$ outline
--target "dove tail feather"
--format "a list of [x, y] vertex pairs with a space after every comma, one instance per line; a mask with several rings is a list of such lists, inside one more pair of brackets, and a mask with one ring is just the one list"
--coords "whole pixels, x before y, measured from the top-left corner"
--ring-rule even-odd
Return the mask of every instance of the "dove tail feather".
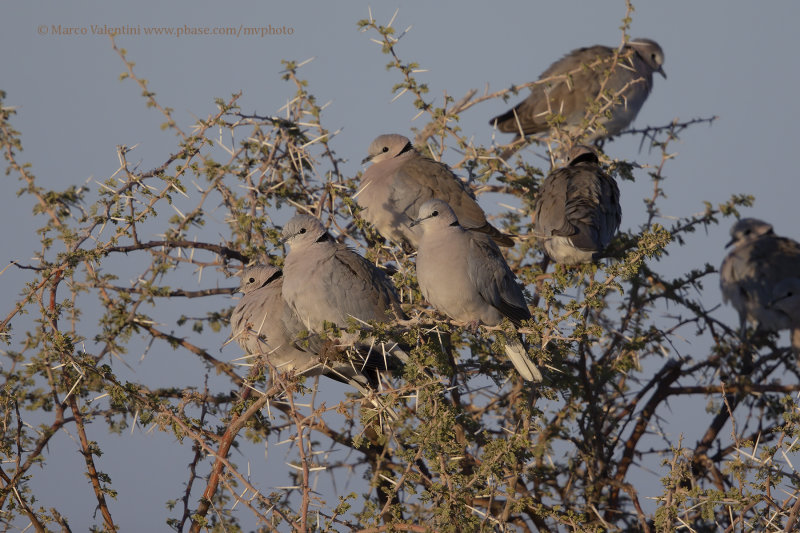
[[518, 337], [510, 336], [506, 336], [505, 352], [519, 374], [527, 381], [541, 382], [543, 377], [539, 369], [530, 359], [524, 346]]

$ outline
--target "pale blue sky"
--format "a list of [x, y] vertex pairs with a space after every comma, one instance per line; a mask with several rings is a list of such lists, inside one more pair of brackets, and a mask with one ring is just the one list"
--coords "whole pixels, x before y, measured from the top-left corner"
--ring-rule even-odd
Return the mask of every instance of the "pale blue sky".
[[[390, 104], [398, 75], [383, 68], [388, 60], [355, 23], [368, 15], [368, 2], [141, 2], [137, 3], [6, 1], [0, 21], [1, 89], [8, 93], [4, 104], [18, 108], [12, 125], [22, 132], [25, 150], [20, 159], [31, 162], [40, 184], [60, 188], [108, 177], [118, 168], [115, 145], [139, 146], [129, 157], [147, 169], [162, 163], [175, 146], [175, 136], [158, 128], [164, 117], [145, 107], [137, 85], [117, 79], [124, 68], [105, 36], [91, 35], [91, 24], [158, 26], [291, 26], [292, 36], [246, 37], [201, 36], [173, 37], [121, 36], [116, 40], [136, 63], [136, 72], [150, 81], [160, 103], [175, 109], [175, 118], [184, 127], [216, 110], [212, 99], [243, 91], [240, 103], [245, 112], [275, 114], [295, 90], [280, 79], [280, 59], [317, 59], [300, 70], [320, 102], [332, 101], [322, 117], [329, 130], [343, 129], [331, 146], [349, 160], [343, 169], [350, 176], [358, 171], [369, 141], [382, 132], [406, 133], [425, 122], [409, 122], [413, 115], [408, 94]], [[798, 149], [800, 109], [797, 98], [800, 3], [792, 1], [761, 3], [739, 1], [636, 1], [631, 36], [655, 38], [665, 50], [667, 81], [657, 76], [653, 92], [633, 126], [662, 125], [672, 120], [719, 115], [718, 123], [691, 129], [671, 148], [678, 156], [666, 166], [664, 216], [684, 216], [703, 210], [702, 200], [720, 203], [734, 193], [756, 194], [756, 205], [744, 213], [773, 222], [778, 233], [800, 239], [797, 208], [798, 177], [792, 154]], [[414, 60], [430, 72], [419, 75], [440, 103], [443, 91], [457, 98], [473, 88], [497, 90], [534, 80], [549, 64], [572, 48], [599, 43], [613, 45], [620, 43], [619, 25], [625, 10], [623, 1], [502, 1], [491, 3], [448, 0], [441, 2], [372, 2], [372, 14], [385, 24], [399, 6], [396, 28], [413, 27], [396, 49], [405, 61]], [[191, 451], [171, 444], [171, 435], [136, 431], [134, 435], [110, 439], [99, 465], [123, 492], [110, 506], [115, 519], [127, 530], [164, 529], [166, 499], [179, 497]], [[63, 435], [51, 445], [47, 469], [34, 473], [34, 483], [42, 490], [39, 504], [65, 511], [75, 532], [92, 525], [92, 496], [74, 445]], [[31, 198], [15, 199], [19, 185], [13, 176], [4, 180], [0, 224], [5, 228], [0, 269], [11, 259], [25, 262], [39, 246], [34, 230], [42, 221], [31, 217]], [[729, 224], [695, 235], [683, 249], [673, 247], [658, 269], [673, 273], [708, 262], [720, 265]], [[192, 357], [159, 349], [161, 355], [136, 367], [142, 381], [185, 386], [193, 379], [182, 372]], [[636, 183], [622, 183], [623, 228], [635, 227], [645, 218], [641, 199], [652, 188], [644, 172], [638, 172]], [[484, 144], [493, 134], [486, 121], [509, 106], [497, 100], [474, 107], [462, 114], [462, 130]], [[658, 154], [637, 153], [638, 139], [627, 138], [605, 146], [610, 156], [657, 164]], [[0, 277], [4, 316], [28, 274], [11, 268]], [[51, 36], [57, 25], [85, 27], [89, 36]], [[704, 287], [708, 308], [721, 301], [715, 282]], [[264, 472], [263, 455], [250, 456], [254, 473]], [[717, 312], [719, 317], [735, 324], [735, 312], [725, 307]], [[689, 338], [681, 348], [690, 353], [696, 348]], [[222, 341], [214, 338], [207, 345], [218, 346]], [[230, 347], [222, 356], [237, 356]], [[537, 162], [531, 149], [525, 157]]]

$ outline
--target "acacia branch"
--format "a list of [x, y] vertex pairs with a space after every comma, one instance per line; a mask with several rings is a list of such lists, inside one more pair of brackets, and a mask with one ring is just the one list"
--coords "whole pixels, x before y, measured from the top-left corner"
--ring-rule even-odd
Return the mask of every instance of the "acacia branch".
[[[86, 435], [82, 414], [77, 404], [76, 395], [72, 393], [68, 370], [70, 366], [66, 365], [62, 373], [62, 377], [65, 386], [65, 390], [69, 390], [67, 402], [74, 416], [81, 446], [81, 452], [84, 457], [88, 475], [104, 521], [105, 529], [111, 532], [117, 531], [115, 526], [100, 483], [90, 444]], [[57, 271], [53, 278], [50, 290], [49, 313], [53, 337], [61, 336], [58, 326], [58, 314], [56, 308], [56, 293], [62, 277], [62, 271]], [[64, 359], [71, 359], [71, 354], [61, 354]], [[82, 375], [77, 380], [81, 380]]]
[[669, 362], [659, 373], [661, 378], [656, 389], [637, 417], [637, 421], [631, 434], [625, 443], [622, 456], [616, 468], [616, 473], [613, 478], [616, 483], [609, 496], [610, 508], [616, 509], [618, 505], [619, 487], [623, 486], [628, 469], [632, 463], [640, 439], [644, 435], [652, 417], [661, 403], [669, 396], [669, 386], [681, 376], [681, 363]]
[[125, 246], [115, 246], [104, 249], [106, 253], [116, 252], [127, 253], [134, 251], [163, 247], [166, 248], [190, 248], [208, 250], [226, 258], [236, 259], [244, 264], [248, 263], [249, 259], [239, 252], [224, 246], [207, 243], [184, 240], [172, 240], [168, 241], [152, 241]]
[[166, 341], [174, 345], [179, 345], [200, 357], [215, 368], [217, 372], [225, 374], [230, 377], [235, 384], [242, 385], [242, 379], [234, 370], [232, 366], [213, 357], [208, 352], [184, 339], [160, 331], [149, 324], [137, 321], [136, 324], [146, 330], [153, 336]]
[[106, 501], [104, 491], [100, 484], [98, 473], [93, 458], [94, 453], [86, 435], [85, 426], [81, 412], [77, 402], [75, 394], [71, 394], [68, 400], [68, 403], [74, 415], [78, 432], [81, 449], [81, 453], [85, 460], [88, 475], [98, 502], [98, 506], [103, 517], [106, 530], [112, 532], [117, 530]]
[[[192, 525], [189, 532], [196, 533], [200, 531], [202, 524], [198, 518], [204, 518], [209, 510], [220, 481], [223, 469], [227, 464], [227, 457], [238, 433], [252, 416], [256, 413], [274, 396], [282, 389], [278, 386], [274, 385], [249, 405], [245, 411], [233, 417], [227, 425], [226, 429], [221, 438], [219, 446], [215, 453], [216, 460], [214, 464], [201, 500], [196, 512], [192, 517]], [[245, 382], [240, 389], [240, 405], [244, 405], [248, 401], [253, 389]], [[251, 370], [250, 377], [257, 375], [261, 369], [257, 366]], [[292, 523], [293, 529], [297, 528]]]
[[133, 287], [127, 287], [108, 285], [99, 285], [97, 287], [103, 289], [132, 294], [147, 294], [152, 296], [169, 298], [180, 297], [184, 297], [189, 299], [217, 295], [229, 295], [237, 291], [237, 287], [205, 289], [194, 291], [179, 289], [173, 290], [166, 293], [159, 292], [160, 288], [155, 288], [145, 289]]
[[38, 533], [46, 533], [47, 529], [42, 524], [37, 515], [33, 512], [25, 501], [21, 497], [13, 481], [8, 477], [4, 471], [0, 467], [0, 479], [2, 479], [5, 484], [2, 490], [3, 494], [0, 503], [0, 509], [3, 508], [6, 495], [13, 493], [16, 497], [17, 502]]

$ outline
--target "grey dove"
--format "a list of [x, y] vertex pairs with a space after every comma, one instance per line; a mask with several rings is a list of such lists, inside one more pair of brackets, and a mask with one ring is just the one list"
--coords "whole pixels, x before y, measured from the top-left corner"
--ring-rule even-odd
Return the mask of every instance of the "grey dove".
[[776, 235], [771, 224], [754, 218], [745, 218], [736, 222], [730, 230], [731, 240], [725, 247], [734, 246], [724, 259], [720, 268], [720, 285], [724, 302], [732, 305], [738, 312], [740, 319], [740, 329], [743, 334], [747, 322], [755, 323], [758, 331], [776, 331], [793, 328], [793, 322], [780, 306], [792, 304], [788, 302], [769, 305], [776, 299], [775, 291], [778, 284], [787, 279], [797, 277], [800, 272], [800, 244], [794, 240]]
[[[287, 316], [288, 328], [284, 323], [285, 304], [281, 295], [282, 273], [277, 267], [266, 265], [257, 265], [242, 270], [239, 290], [243, 295], [230, 316], [231, 336], [247, 354], [262, 355], [279, 371], [296, 371], [301, 374], [320, 363], [314, 354], [298, 349], [294, 341], [296, 334], [302, 331], [302, 325], [298, 320], [295, 328], [291, 328], [291, 315]], [[297, 329], [290, 333], [289, 329]]]
[[398, 134], [379, 135], [370, 145], [367, 158], [362, 162], [372, 162], [361, 178], [361, 186], [355, 198], [358, 204], [363, 208], [362, 216], [375, 227], [382, 236], [399, 244], [407, 243], [414, 248], [418, 248], [419, 236], [410, 223], [416, 219], [421, 205], [432, 198], [439, 198], [448, 202], [456, 213], [464, 228], [489, 234], [500, 246], [513, 246], [514, 242], [509, 235], [504, 234], [490, 224], [470, 189], [444, 164], [424, 156], [414, 149], [408, 138]]
[[593, 261], [599, 257], [616, 234], [621, 222], [620, 194], [616, 181], [603, 170], [594, 151], [586, 146], [579, 146], [571, 152], [572, 158], [568, 164], [551, 172], [542, 183], [536, 203], [535, 230], [537, 236], [542, 240], [545, 251], [552, 260], [558, 263], [571, 265]]
[[600, 45], [575, 49], [554, 63], [542, 73], [539, 79], [541, 83], [535, 85], [527, 98], [509, 111], [490, 120], [490, 125], [494, 125], [502, 132], [530, 135], [549, 131], [548, 117], [553, 114], [561, 115], [568, 130], [574, 130], [582, 126], [591, 105], [601, 93], [600, 104], [605, 105], [611, 97], [621, 91], [606, 113], [602, 113], [584, 141], [591, 142], [618, 134], [634, 120], [652, 89], [654, 71], [667, 78], [663, 70], [664, 54], [660, 46], [650, 39], [634, 39], [625, 44], [621, 51], [616, 65], [611, 62], [617, 49]]
[[[299, 214], [290, 219], [282, 229], [282, 238], [290, 247], [284, 266], [283, 295], [286, 302], [308, 330], [315, 333], [323, 333], [326, 321], [343, 329], [347, 328], [353, 320], [365, 322], [369, 321], [388, 322], [396, 318], [405, 318], [398, 297], [393, 285], [384, 272], [343, 244], [336, 242], [318, 219], [309, 215]], [[400, 351], [394, 353], [402, 358]]]
[[[239, 290], [243, 296], [231, 314], [231, 336], [247, 353], [265, 358], [275, 370], [282, 372], [293, 371], [299, 375], [313, 376], [322, 375], [352, 386], [368, 398], [378, 383], [376, 372], [386, 370], [378, 354], [366, 360], [333, 360], [318, 354], [322, 347], [319, 339], [305, 335], [306, 329], [282, 298], [283, 279], [281, 270], [271, 265], [255, 265], [242, 270]], [[389, 410], [389, 414], [396, 418], [396, 414]]]
[[[454, 212], [446, 202], [438, 199], [426, 201], [420, 208], [418, 218], [413, 223], [420, 226], [422, 230], [416, 262], [417, 277], [422, 294], [431, 305], [455, 320], [474, 324], [497, 325], [506, 317], [517, 327], [531, 316], [521, 289], [497, 246], [488, 235], [467, 231], [460, 225]], [[505, 352], [521, 376], [527, 381], [542, 381], [542, 374], [529, 357], [519, 335], [505, 335]]]
[[773, 286], [772, 294], [773, 298], [768, 306], [782, 313], [787, 317], [791, 327], [791, 338], [792, 346], [796, 355], [800, 357], [800, 277], [789, 277], [780, 281]]

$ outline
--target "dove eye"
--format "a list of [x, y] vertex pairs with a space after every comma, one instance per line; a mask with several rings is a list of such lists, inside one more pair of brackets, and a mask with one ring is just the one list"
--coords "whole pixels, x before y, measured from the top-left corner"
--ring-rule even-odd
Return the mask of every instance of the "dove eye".
[[431, 216], [438, 216], [439, 212], [435, 210], [431, 213]]
[[384, 146], [382, 150], [382, 152], [386, 153], [386, 152], [390, 151], [389, 150], [388, 146]]

